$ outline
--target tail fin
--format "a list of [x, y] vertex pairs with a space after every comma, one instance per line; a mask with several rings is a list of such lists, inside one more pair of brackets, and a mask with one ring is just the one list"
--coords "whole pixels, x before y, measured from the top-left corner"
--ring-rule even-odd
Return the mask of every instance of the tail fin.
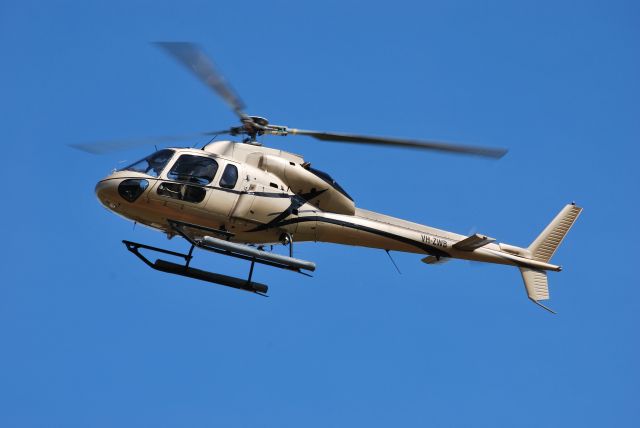
[[549, 262], [555, 252], [568, 232], [575, 222], [582, 210], [583, 209], [575, 205], [575, 202], [565, 206], [543, 231], [533, 242], [528, 249], [531, 253], [531, 258], [544, 262]]
[[547, 272], [535, 269], [523, 267], [519, 267], [520, 271], [525, 284], [525, 287], [527, 292], [528, 298], [538, 305], [552, 313], [556, 314], [554, 311], [545, 306], [540, 303], [541, 300], [548, 300], [549, 296]]
[[[531, 254], [532, 259], [543, 262], [548, 263], [568, 232], [575, 222], [582, 210], [583, 209], [573, 203], [565, 206], [534, 241], [528, 248]], [[529, 299], [550, 312], [555, 313], [550, 309], [540, 303], [539, 301], [549, 299], [547, 272], [541, 270], [525, 267], [520, 267], [520, 269]]]

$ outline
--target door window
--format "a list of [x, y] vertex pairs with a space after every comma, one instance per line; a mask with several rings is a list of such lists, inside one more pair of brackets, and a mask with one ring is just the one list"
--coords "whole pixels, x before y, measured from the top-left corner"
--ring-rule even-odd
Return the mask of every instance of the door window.
[[158, 186], [157, 193], [160, 195], [179, 200], [194, 203], [199, 203], [203, 201], [206, 195], [206, 191], [205, 188], [185, 184], [164, 182]]
[[236, 166], [232, 164], [228, 164], [226, 167], [220, 180], [220, 186], [224, 188], [233, 189], [237, 183], [238, 177], [238, 170]]
[[206, 157], [191, 155], [181, 155], [167, 175], [169, 179], [188, 182], [203, 185], [207, 185], [213, 180], [218, 168], [218, 163], [213, 159]]

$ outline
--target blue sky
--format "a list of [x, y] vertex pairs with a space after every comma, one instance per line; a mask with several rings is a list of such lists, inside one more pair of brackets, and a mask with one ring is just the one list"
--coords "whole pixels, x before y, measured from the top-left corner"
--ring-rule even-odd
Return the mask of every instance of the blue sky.
[[[208, 426], [246, 427], [271, 426], [637, 426], [640, 415], [640, 347], [637, 334], [640, 304], [636, 267], [639, 172], [637, 168], [640, 108], [639, 7], [631, 1], [286, 2], [61, 2], [4, 1], [0, 6], [0, 43], [5, 60], [0, 68], [0, 129], [4, 144], [3, 237], [0, 290], [0, 425], [9, 427]], [[236, 122], [223, 103], [149, 42], [159, 40], [197, 41], [211, 55], [254, 113], [294, 127], [437, 139], [510, 148], [509, 155], [499, 161], [324, 143], [302, 138], [268, 139], [263, 142], [302, 154], [317, 167], [332, 172], [361, 207], [462, 233], [474, 230], [517, 245], [528, 245], [563, 205], [575, 199], [585, 210], [553, 260], [566, 268], [550, 275], [553, 316], [528, 303], [517, 269], [455, 261], [439, 266], [425, 266], [416, 255], [394, 255], [403, 273], [399, 276], [383, 251], [309, 243], [296, 246], [297, 255], [318, 262], [314, 279], [258, 267], [255, 279], [271, 285], [269, 299], [151, 271], [123, 249], [121, 238], [182, 249], [187, 245], [122, 220], [101, 208], [93, 194], [94, 183], [124, 162], [144, 156], [152, 147], [98, 157], [68, 149], [67, 144], [102, 139], [151, 136], [221, 128]], [[197, 265], [230, 274], [245, 275], [246, 264], [207, 254], [198, 254]]]

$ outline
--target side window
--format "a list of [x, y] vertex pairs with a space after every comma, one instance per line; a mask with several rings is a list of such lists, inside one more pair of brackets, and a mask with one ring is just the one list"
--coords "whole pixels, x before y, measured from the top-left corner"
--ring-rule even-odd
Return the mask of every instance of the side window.
[[237, 183], [238, 177], [238, 170], [236, 166], [232, 164], [228, 164], [226, 167], [220, 180], [220, 186], [224, 188], [233, 189]]
[[181, 155], [167, 175], [169, 179], [188, 182], [203, 185], [209, 184], [213, 180], [218, 168], [217, 162], [213, 159], [205, 157], [193, 155]]
[[158, 188], [157, 193], [160, 195], [179, 200], [188, 202], [199, 203], [203, 201], [206, 195], [206, 190], [201, 187], [184, 184], [162, 182]]

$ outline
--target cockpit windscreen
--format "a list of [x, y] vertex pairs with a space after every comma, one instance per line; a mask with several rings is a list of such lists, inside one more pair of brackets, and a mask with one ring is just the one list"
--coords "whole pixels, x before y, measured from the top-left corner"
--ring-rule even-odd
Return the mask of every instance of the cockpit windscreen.
[[133, 171], [147, 174], [157, 178], [174, 154], [174, 150], [164, 149], [154, 153], [149, 156], [126, 167], [121, 169], [120, 171]]

